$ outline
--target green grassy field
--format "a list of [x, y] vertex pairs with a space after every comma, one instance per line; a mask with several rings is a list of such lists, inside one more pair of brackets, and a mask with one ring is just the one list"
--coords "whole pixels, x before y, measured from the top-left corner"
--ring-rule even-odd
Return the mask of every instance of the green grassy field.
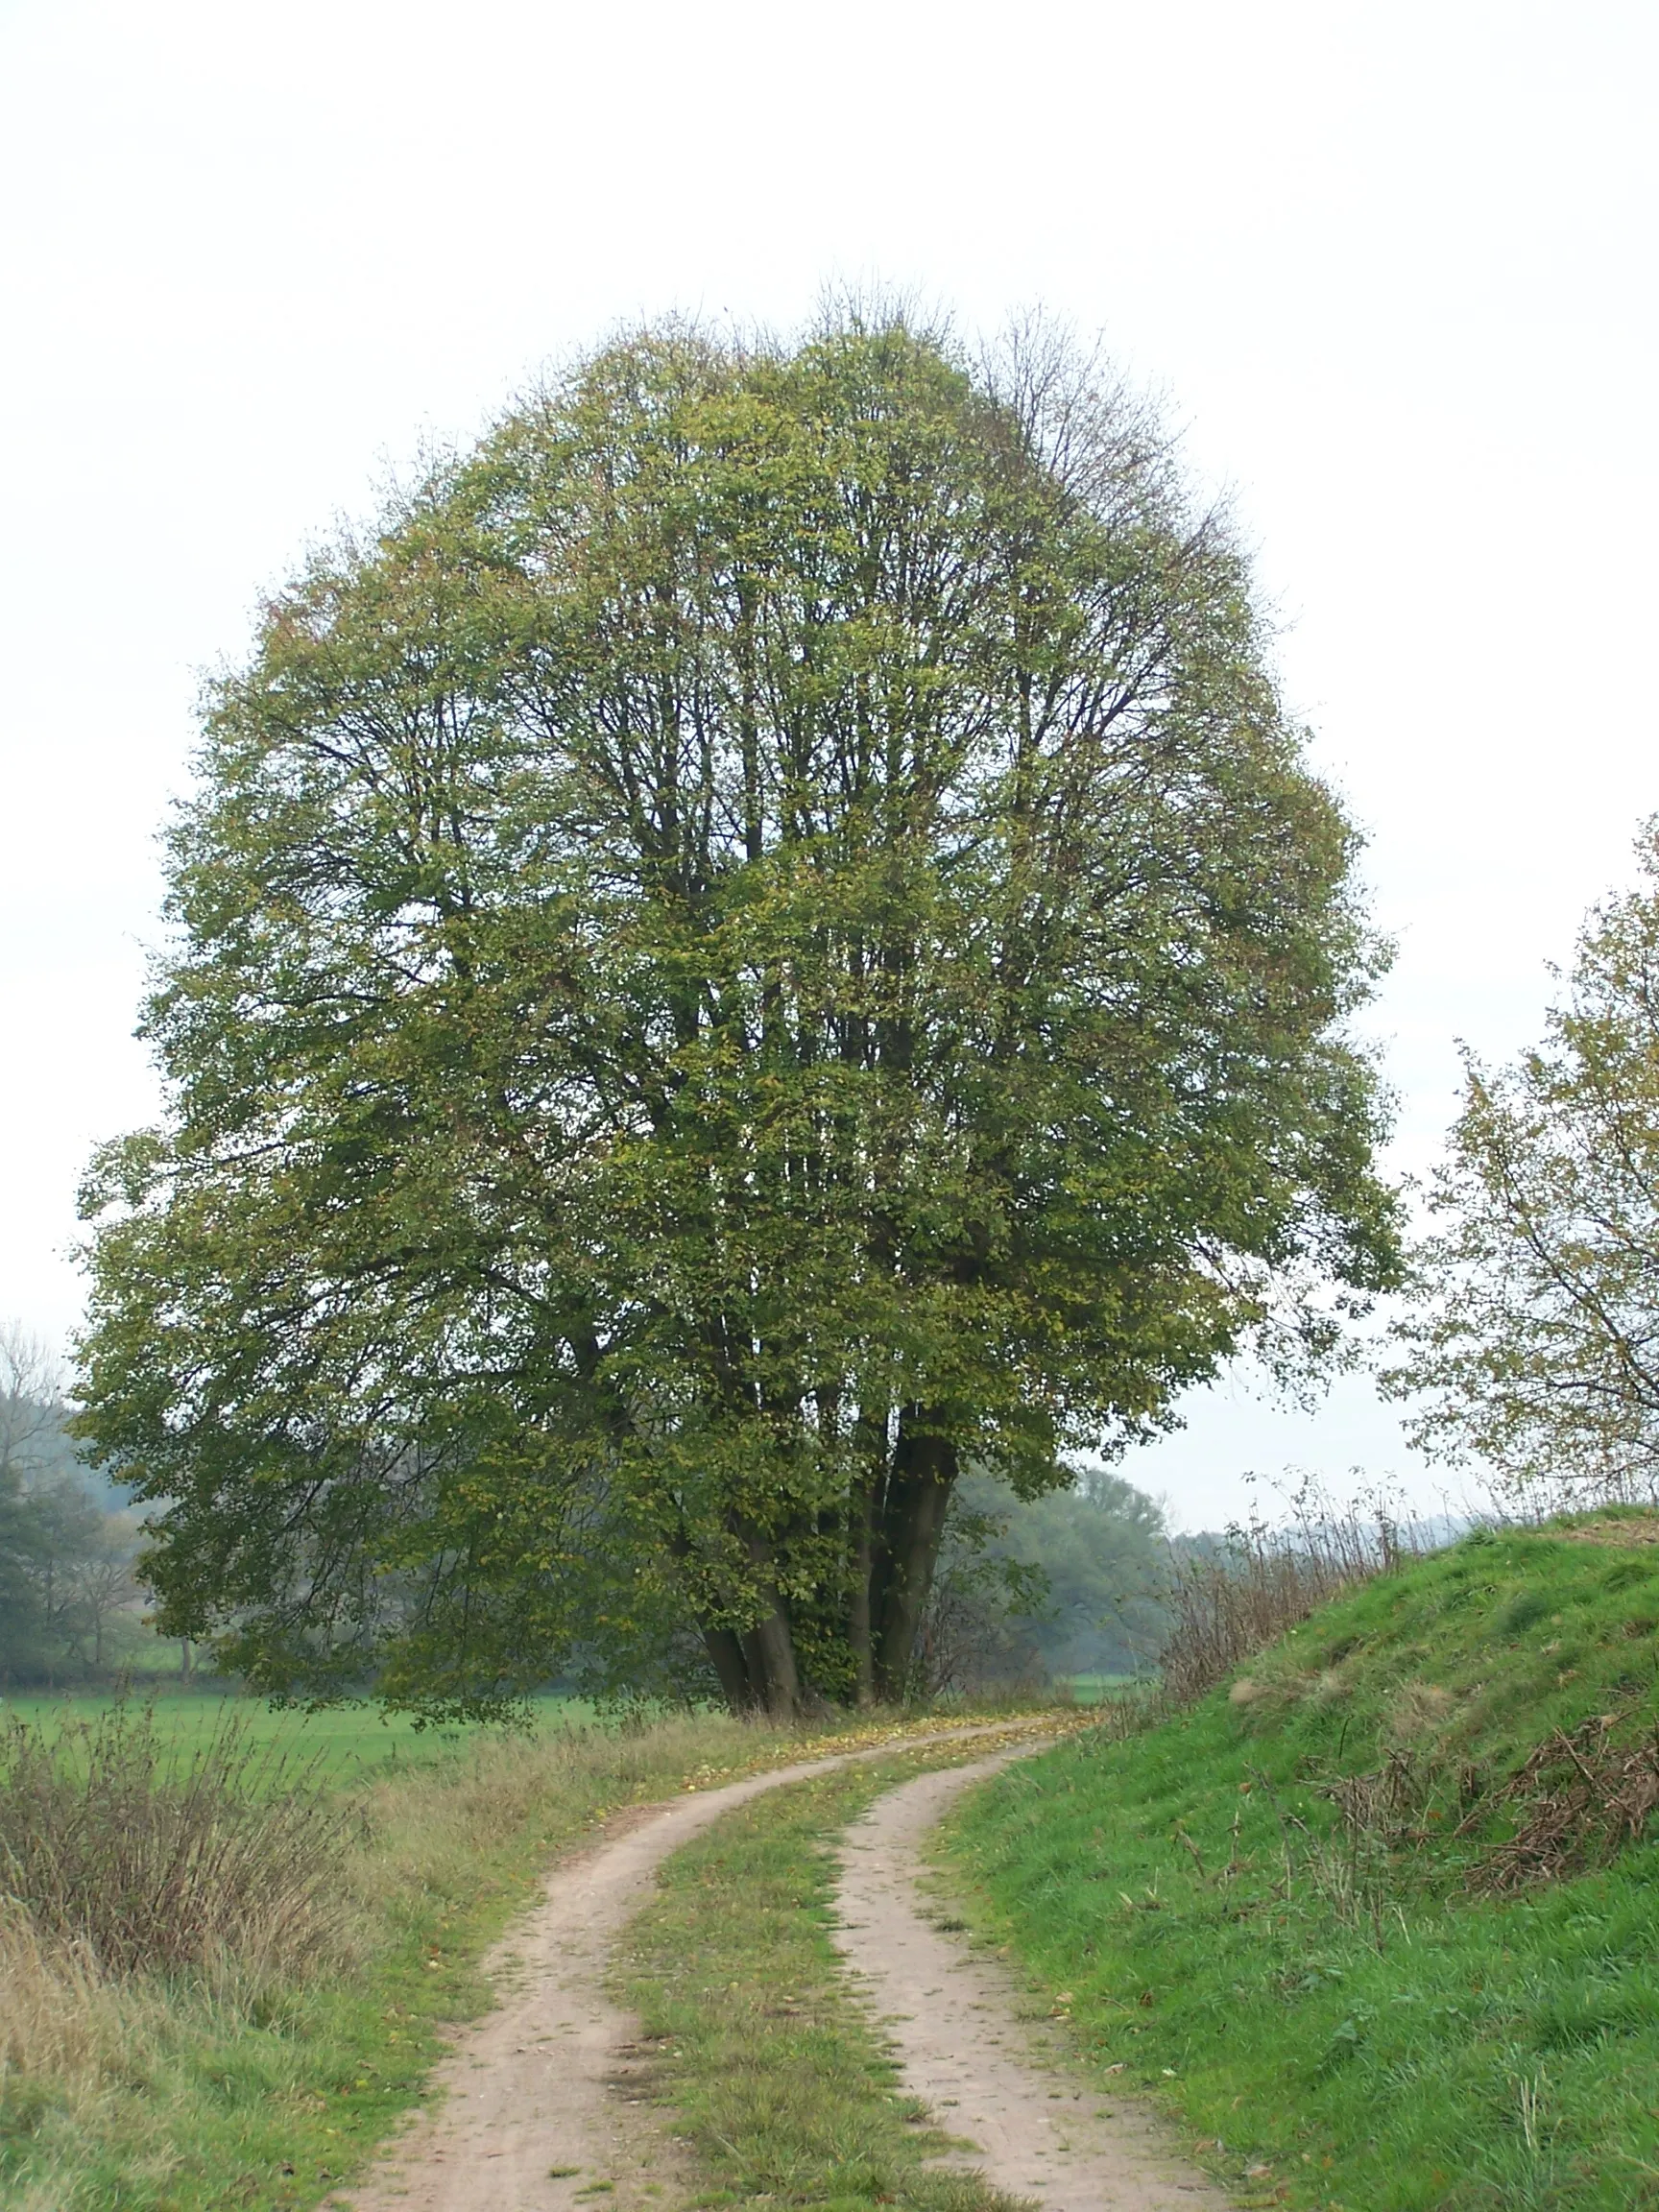
[[1080, 1704], [1094, 1704], [1109, 1696], [1115, 1696], [1137, 1686], [1137, 1677], [1123, 1674], [1085, 1673], [1065, 1678], [1066, 1686], [1074, 1701]]
[[[1195, 2152], [1249, 2201], [1369, 2212], [1607, 2212], [1659, 2204], [1659, 1845], [1619, 1847], [1592, 1813], [1630, 1758], [1637, 1799], [1659, 1716], [1659, 1543], [1590, 1544], [1564, 1530], [1480, 1536], [1364, 1588], [1315, 1617], [1196, 1709], [1125, 1741], [1094, 1730], [974, 1793], [942, 1841], [943, 1863], [981, 1936], [1008, 1945], [1095, 2071], [1111, 2068], [1163, 2103]], [[1527, 1792], [1506, 1788], [1555, 1729], [1576, 1736]], [[1551, 1825], [1568, 1849], [1561, 1879], [1548, 1875]], [[1653, 1516], [1608, 1535], [1659, 1536]]]
[[[216, 1696], [201, 1691], [152, 1696], [135, 1687], [130, 1702], [153, 1710], [158, 1739], [177, 1747], [183, 1757], [211, 1739], [228, 1712], [235, 1715], [255, 1744], [276, 1746], [288, 1754], [289, 1767], [316, 1764], [319, 1774], [341, 1786], [411, 1766], [430, 1765], [454, 1756], [480, 1734], [476, 1726], [420, 1727], [406, 1715], [384, 1715], [373, 1705], [350, 1705], [311, 1713], [274, 1709], [256, 1698]], [[9, 1717], [50, 1731], [90, 1721], [115, 1702], [108, 1695], [42, 1694], [12, 1695], [0, 1701], [0, 1726]], [[595, 1709], [587, 1700], [552, 1695], [532, 1700], [532, 1723], [538, 1729], [592, 1722]]]

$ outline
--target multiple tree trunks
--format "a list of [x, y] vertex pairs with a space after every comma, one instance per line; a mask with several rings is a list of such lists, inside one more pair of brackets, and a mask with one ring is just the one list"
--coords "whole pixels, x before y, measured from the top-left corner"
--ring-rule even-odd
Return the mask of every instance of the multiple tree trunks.
[[[854, 1662], [854, 1698], [859, 1708], [902, 1701], [917, 1686], [914, 1673], [918, 1636], [929, 1597], [958, 1468], [954, 1446], [930, 1429], [925, 1409], [907, 1407], [898, 1420], [896, 1445], [870, 1480], [853, 1491], [849, 1511], [854, 1533], [848, 1553], [847, 1634]], [[764, 1713], [775, 1719], [790, 1719], [823, 1706], [823, 1695], [801, 1681], [785, 1602], [773, 1588], [770, 1607], [744, 1632], [709, 1623], [701, 1633], [720, 1689], [733, 1714]], [[769, 1558], [764, 1539], [751, 1532], [752, 1555], [763, 1575]]]

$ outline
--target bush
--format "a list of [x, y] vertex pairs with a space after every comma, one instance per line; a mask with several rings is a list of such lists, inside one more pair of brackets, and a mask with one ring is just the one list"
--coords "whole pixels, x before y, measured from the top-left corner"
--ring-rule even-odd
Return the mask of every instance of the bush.
[[349, 1815], [327, 1803], [314, 1765], [296, 1767], [282, 1750], [253, 1743], [246, 1718], [227, 1711], [208, 1739], [185, 1756], [161, 1744], [151, 1711], [117, 1705], [90, 1722], [65, 1722], [54, 1734], [13, 1720], [0, 1739], [0, 1884], [14, 1918], [10, 1948], [61, 1954], [99, 1978], [233, 1971], [296, 1977], [338, 1956], [343, 1935], [337, 1882]]

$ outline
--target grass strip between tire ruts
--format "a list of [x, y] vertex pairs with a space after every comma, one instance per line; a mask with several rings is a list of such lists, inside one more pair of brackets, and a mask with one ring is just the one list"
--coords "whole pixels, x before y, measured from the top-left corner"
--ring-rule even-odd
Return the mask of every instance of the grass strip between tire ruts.
[[617, 1968], [618, 1992], [641, 2016], [655, 2094], [673, 2110], [697, 2165], [699, 2204], [786, 2203], [844, 2212], [897, 2205], [901, 2212], [1011, 2212], [1014, 2202], [970, 2173], [942, 2171], [926, 2163], [950, 2146], [915, 2101], [902, 2095], [882, 2034], [852, 1994], [830, 1935], [837, 1839], [878, 1794], [926, 1768], [984, 1753], [978, 1744], [972, 1753], [941, 1749], [832, 1772], [758, 1796], [666, 1861], [656, 1899], [627, 1931]]

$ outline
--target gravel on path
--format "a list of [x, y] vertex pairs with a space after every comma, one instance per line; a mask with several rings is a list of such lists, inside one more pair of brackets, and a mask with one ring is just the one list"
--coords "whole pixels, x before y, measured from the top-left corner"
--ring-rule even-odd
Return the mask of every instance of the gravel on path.
[[1029, 2017], [1031, 2002], [998, 1962], [970, 1949], [965, 1937], [937, 1926], [937, 1911], [918, 1890], [922, 1839], [959, 1791], [1030, 1749], [1022, 1745], [972, 1764], [926, 1773], [883, 1794], [847, 1833], [836, 1940], [891, 2039], [907, 2092], [925, 2102], [940, 2128], [973, 2146], [951, 2157], [1013, 2196], [1036, 2200], [1047, 2212], [1187, 2212], [1228, 2205], [1226, 2194], [1164, 2146], [1157, 2123], [1144, 2107], [1083, 2079], [1056, 2043], [1054, 2032]]

